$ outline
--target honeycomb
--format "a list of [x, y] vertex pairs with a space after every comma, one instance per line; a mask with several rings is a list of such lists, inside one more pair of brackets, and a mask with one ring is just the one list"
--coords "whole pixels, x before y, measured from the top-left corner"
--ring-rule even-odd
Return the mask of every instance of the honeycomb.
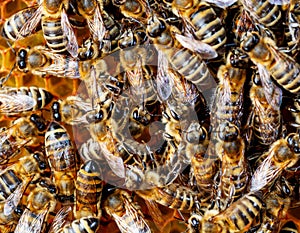
[[[64, 99], [68, 96], [76, 94], [80, 85], [80, 80], [63, 78], [59, 78], [54, 76], [49, 76], [45, 78], [33, 75], [30, 73], [23, 73], [14, 68], [16, 57], [16, 52], [19, 48], [28, 46], [43, 45], [45, 42], [41, 31], [14, 43], [12, 48], [4, 38], [0, 37], [0, 77], [6, 77], [11, 72], [8, 80], [4, 85], [17, 87], [26, 86], [36, 86], [45, 88], [58, 98]], [[152, 232], [174, 233], [185, 232], [186, 230], [186, 222], [179, 212], [165, 207], [158, 204], [163, 214], [163, 224], [161, 225], [152, 221], [151, 214], [147, 213], [147, 208], [142, 199], [137, 197], [137, 200], [140, 205]], [[1, 26], [7, 18], [20, 10], [33, 5], [36, 4], [36, 0], [1, 0], [0, 9]], [[111, 232], [109, 233], [120, 232], [115, 222], [110, 219], [106, 220], [104, 219], [99, 232]], [[300, 207], [295, 209], [291, 209], [288, 214], [286, 221], [290, 220], [290, 219], [297, 223], [300, 230]], [[8, 120], [7, 118], [2, 116], [0, 124], [1, 127], [6, 125]], [[85, 140], [85, 136], [75, 136], [79, 141], [79, 145]], [[68, 128], [70, 134], [75, 134], [79, 132], [72, 132], [72, 128]], [[80, 134], [88, 133], [80, 131]], [[80, 36], [82, 32], [77, 32]]]

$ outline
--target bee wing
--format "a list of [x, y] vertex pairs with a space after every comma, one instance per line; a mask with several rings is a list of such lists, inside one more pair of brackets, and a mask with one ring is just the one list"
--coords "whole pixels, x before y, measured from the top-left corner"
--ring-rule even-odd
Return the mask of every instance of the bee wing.
[[217, 57], [218, 55], [218, 54], [215, 49], [211, 46], [199, 40], [193, 39], [195, 38], [185, 36], [175, 33], [175, 36], [182, 46], [190, 50], [199, 54], [200, 54], [203, 59], [212, 59]]
[[55, 233], [59, 231], [64, 226], [66, 222], [66, 218], [69, 213], [70, 213], [72, 209], [71, 206], [63, 206], [57, 213], [54, 218], [51, 225], [50, 230], [49, 228], [49, 233]]
[[17, 39], [22, 39], [22, 38], [27, 36], [31, 34], [37, 26], [40, 23], [43, 12], [43, 7], [44, 6], [40, 5], [33, 14], [28, 21], [24, 23], [24, 24], [20, 30], [20, 32], [17, 36]]
[[130, 203], [125, 199], [124, 201], [124, 205], [126, 210], [124, 215], [120, 216], [116, 215], [118, 214], [113, 213], [112, 215], [119, 228], [119, 230], [123, 233], [150, 233], [151, 231], [144, 219]]
[[9, 216], [16, 208], [20, 201], [27, 186], [29, 182], [29, 180], [24, 182], [20, 183], [14, 192], [10, 194], [8, 198], [5, 200], [4, 209], [4, 214], [5, 216]]
[[268, 71], [263, 65], [257, 63], [258, 71], [260, 75], [261, 82], [264, 89], [264, 93], [266, 98], [268, 102], [272, 107], [273, 109], [278, 110], [280, 109], [280, 107], [282, 99], [282, 90], [278, 87], [274, 83], [271, 79], [270, 75]]
[[277, 5], [281, 5], [290, 4], [290, 0], [267, 0], [272, 4]]
[[157, 90], [160, 97], [163, 101], [166, 101], [170, 96], [172, 92], [172, 88], [174, 84], [172, 77], [168, 71], [169, 67], [167, 58], [166, 57], [163, 53], [163, 52], [159, 50], [158, 53], [158, 60], [157, 79], [156, 83], [157, 85]]
[[205, 0], [205, 2], [212, 3], [216, 5], [221, 8], [225, 8], [230, 6], [234, 4], [234, 3], [238, 1], [239, 0]]
[[269, 154], [263, 161], [256, 170], [253, 175], [250, 184], [250, 191], [256, 191], [260, 190], [277, 178], [278, 174], [282, 171], [283, 167], [277, 167], [273, 165], [274, 148]]
[[61, 21], [62, 29], [64, 33], [67, 38], [68, 42], [67, 47], [68, 52], [70, 53], [72, 57], [77, 57], [78, 55], [78, 44], [77, 39], [70, 23], [68, 17], [64, 8], [62, 10], [61, 17]]
[[117, 176], [121, 178], [125, 178], [125, 170], [124, 163], [122, 158], [115, 155], [110, 152], [107, 148], [105, 144], [106, 143], [100, 143], [100, 146], [102, 153], [104, 156], [110, 168]]
[[12, 114], [16, 114], [21, 113], [25, 111], [29, 111], [33, 109], [36, 105], [37, 103], [35, 99], [27, 95], [19, 94], [20, 93], [16, 94], [9, 95], [11, 94], [0, 93], [0, 113]]
[[21, 217], [20, 218], [18, 223], [14, 232], [17, 233], [39, 233], [41, 232], [45, 216], [47, 214], [48, 210], [46, 207], [45, 209], [36, 214], [27, 209], [25, 209]]
[[96, 8], [93, 19], [87, 19], [88, 26], [90, 30], [92, 35], [93, 35], [94, 40], [98, 40], [100, 43], [102, 42], [105, 35], [106, 31], [105, 25], [104, 25], [100, 10], [100, 7], [98, 3]]

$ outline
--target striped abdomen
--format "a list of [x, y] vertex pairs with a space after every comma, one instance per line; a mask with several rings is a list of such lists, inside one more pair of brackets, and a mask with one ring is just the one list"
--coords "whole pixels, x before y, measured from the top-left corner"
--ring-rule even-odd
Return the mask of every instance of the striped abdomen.
[[232, 232], [245, 232], [250, 227], [252, 223], [259, 214], [263, 206], [263, 203], [262, 198], [260, 193], [256, 193], [252, 192], [245, 195], [241, 198], [235, 202], [228, 208], [223, 212], [221, 214], [223, 218], [224, 216], [224, 221], [228, 224], [229, 228]]
[[101, 173], [99, 165], [95, 161], [92, 160], [85, 162], [77, 174], [77, 179], [75, 183], [76, 191], [76, 205], [77, 205], [76, 209], [79, 211], [85, 207], [94, 214], [97, 216], [98, 208], [99, 206], [97, 205], [101, 199], [103, 184], [101, 177]]
[[195, 28], [195, 35], [199, 40], [212, 46], [216, 50], [220, 48], [225, 44], [227, 39], [226, 34], [225, 28], [224, 28], [220, 19], [216, 14], [212, 7], [208, 3], [202, 2], [196, 7], [189, 10], [188, 13], [184, 13], [187, 17], [188, 22]]
[[[37, 6], [33, 6], [20, 11], [19, 11], [6, 20], [3, 26], [1, 34], [4, 37], [10, 40], [15, 41], [20, 38], [25, 37], [27, 36], [27, 35], [25, 35], [21, 36], [20, 31], [24, 25], [32, 16], [37, 9], [38, 8]], [[28, 31], [28, 35], [30, 34], [31, 32]]]
[[7, 199], [17, 188], [22, 182], [22, 180], [17, 176], [13, 170], [7, 170], [7, 171], [1, 174], [0, 177], [0, 201], [3, 201]]
[[42, 28], [44, 36], [45, 39], [48, 47], [52, 50], [57, 53], [62, 53], [68, 50], [67, 49], [68, 40], [63, 31], [61, 23], [61, 18], [53, 19], [52, 19], [48, 17], [43, 17], [42, 20]]
[[61, 125], [56, 122], [52, 122], [49, 127], [45, 135], [45, 149], [48, 159], [50, 166], [56, 171], [70, 171], [76, 167], [76, 163], [75, 159], [76, 159], [75, 149], [69, 136], [65, 128]]

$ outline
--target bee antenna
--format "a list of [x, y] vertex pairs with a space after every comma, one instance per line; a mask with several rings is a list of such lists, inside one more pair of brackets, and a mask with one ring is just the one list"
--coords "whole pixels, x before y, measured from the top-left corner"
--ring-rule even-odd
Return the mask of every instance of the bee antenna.
[[11, 50], [14, 54], [15, 55], [16, 55], [16, 51], [15, 50], [9, 42], [10, 41], [6, 41], [7, 45], [9, 46]]
[[0, 87], [3, 87], [3, 85], [8, 79], [11, 75], [13, 70], [15, 69], [16, 65], [16, 63], [14, 63], [14, 64], [7, 76], [2, 80], [0, 80]]

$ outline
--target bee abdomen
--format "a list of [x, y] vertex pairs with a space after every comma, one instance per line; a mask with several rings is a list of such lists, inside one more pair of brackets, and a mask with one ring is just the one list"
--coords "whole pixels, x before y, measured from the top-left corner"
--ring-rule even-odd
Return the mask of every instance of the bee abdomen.
[[83, 233], [81, 232], [91, 233], [96, 232], [100, 226], [100, 222], [98, 218], [90, 217], [83, 217], [77, 220], [74, 220], [71, 224], [66, 226], [59, 231], [59, 233]]
[[67, 44], [68, 42], [63, 32], [61, 23], [60, 19], [58, 20], [54, 20], [52, 21], [48, 19], [44, 19], [46, 20], [42, 20], [42, 27], [44, 35], [44, 37], [49, 48], [58, 53], [65, 52], [67, 49]]
[[[6, 38], [10, 40], [14, 41], [18, 39], [18, 37], [21, 37], [20, 32], [22, 28], [26, 21], [28, 21], [36, 10], [38, 8], [36, 7], [31, 7], [20, 11], [13, 15], [8, 19], [5, 22], [2, 29], [1, 35]], [[27, 35], [22, 35], [25, 36]]]
[[6, 200], [10, 194], [16, 190], [16, 189], [22, 182], [16, 175], [14, 171], [12, 170], [8, 170], [8, 171], [0, 175], [0, 201]]

